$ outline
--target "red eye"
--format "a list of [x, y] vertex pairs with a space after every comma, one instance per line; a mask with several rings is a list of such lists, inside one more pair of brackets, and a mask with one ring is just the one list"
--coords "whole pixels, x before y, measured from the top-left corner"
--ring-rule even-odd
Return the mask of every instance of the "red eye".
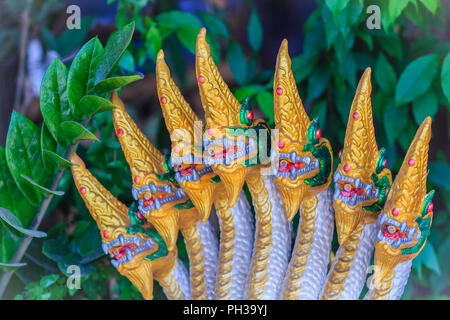
[[284, 167], [283, 168], [287, 166], [288, 164], [289, 163], [285, 160], [281, 160], [283, 161], [280, 161], [280, 167]]

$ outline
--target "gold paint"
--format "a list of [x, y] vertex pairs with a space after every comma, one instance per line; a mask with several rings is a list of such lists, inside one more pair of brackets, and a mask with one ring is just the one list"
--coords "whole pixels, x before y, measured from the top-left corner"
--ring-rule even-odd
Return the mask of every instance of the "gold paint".
[[264, 180], [259, 167], [252, 167], [249, 171], [247, 178], [248, 186], [253, 200], [256, 213], [256, 217], [257, 229], [251, 268], [250, 270], [249, 281], [248, 298], [251, 300], [260, 300], [264, 296], [266, 289], [266, 284], [268, 280], [268, 273], [270, 256], [270, 252], [273, 246], [271, 216], [272, 206], [270, 201], [268, 192], [264, 184]]
[[[336, 170], [344, 176], [352, 178], [360, 178], [362, 183], [367, 184], [374, 184], [370, 176], [376, 172], [376, 166], [380, 153], [377, 146], [374, 130], [371, 100], [371, 69], [367, 68], [361, 78], [354, 97], [349, 115], [344, 143], [341, 156], [341, 161]], [[364, 217], [372, 215], [376, 217], [377, 214], [364, 210], [362, 206], [367, 206], [372, 204], [378, 199], [371, 199], [360, 202], [353, 206], [349, 206], [339, 199], [332, 202], [335, 209], [335, 217], [338, 235], [338, 241], [342, 245], [352, 232], [361, 222]], [[376, 175], [380, 178], [385, 175], [392, 181], [391, 173], [389, 169], [384, 169], [381, 173]], [[344, 165], [350, 165], [350, 170], [347, 172], [344, 171]]]
[[[132, 225], [128, 215], [128, 208], [118, 200], [106, 189], [99, 182], [87, 169], [83, 161], [74, 153], [69, 161], [78, 166], [72, 166], [71, 169], [75, 184], [78, 190], [84, 189], [80, 194], [88, 209], [99, 228], [103, 242], [108, 243], [117, 238], [119, 234], [125, 235], [127, 227]], [[153, 299], [153, 278], [157, 280], [157, 275], [170, 273], [174, 259], [176, 259], [177, 253], [176, 249], [173, 254], [150, 261], [144, 260], [146, 256], [153, 253], [159, 248], [156, 242], [153, 247], [134, 256], [133, 260], [119, 265], [118, 271], [130, 280], [141, 293], [145, 299]], [[149, 240], [147, 235], [140, 232], [133, 236], [140, 236], [143, 241]], [[144, 228], [150, 228], [151, 224], [143, 225]], [[134, 235], [127, 234], [127, 238]], [[112, 248], [108, 253], [113, 253]]]
[[[402, 165], [389, 193], [383, 212], [387, 217], [400, 223], [406, 222], [408, 228], [418, 228], [418, 224], [415, 220], [416, 217], [421, 217], [421, 211], [427, 195], [426, 190], [427, 166], [428, 158], [429, 142], [431, 138], [431, 118], [427, 117], [422, 123], [417, 131], [404, 159]], [[416, 253], [408, 254], [401, 254], [401, 250], [417, 245], [418, 241], [414, 235], [414, 240], [408, 243], [400, 244], [400, 247], [394, 249], [391, 245], [384, 241], [375, 241], [375, 262], [374, 283], [376, 287], [372, 299], [384, 298], [392, 290], [392, 279], [395, 275], [395, 268], [397, 264], [414, 259], [421, 251], [425, 245], [426, 241]], [[429, 212], [423, 218], [430, 218], [432, 223], [433, 212]], [[394, 216], [391, 211], [395, 208], [398, 209], [398, 215]], [[414, 159], [415, 164], [411, 166], [408, 163], [410, 159]]]
[[[194, 148], [195, 130], [196, 123], [201, 124], [200, 120], [187, 103], [175, 83], [171, 77], [170, 71], [164, 59], [164, 51], [160, 50], [157, 57], [156, 70], [157, 89], [161, 107], [167, 128], [170, 134], [172, 143], [172, 157], [176, 156], [174, 149], [178, 151], [178, 156], [183, 156], [192, 154], [201, 159], [202, 157], [202, 151]], [[209, 173], [202, 176], [199, 182], [189, 181], [179, 183], [182, 188], [187, 194], [200, 213], [202, 222], [206, 221], [209, 217], [214, 197], [213, 195], [216, 184], [210, 180], [215, 174]], [[205, 168], [205, 165], [201, 163], [195, 163], [195, 168], [199, 171]], [[183, 164], [180, 168], [184, 169], [193, 165], [193, 163]], [[201, 145], [202, 141], [196, 142]], [[201, 126], [199, 132], [201, 134]]]
[[335, 258], [339, 260], [336, 262], [324, 288], [323, 295], [321, 299], [326, 300], [338, 300], [342, 294], [346, 280], [350, 271], [351, 266], [353, 262], [358, 251], [361, 235], [365, 226], [362, 222], [352, 231], [350, 235], [347, 239], [343, 246], [343, 248], [339, 255]]
[[214, 299], [219, 300], [230, 300], [232, 296], [232, 267], [235, 245], [235, 228], [232, 213], [227, 199], [227, 195], [224, 187], [221, 182], [216, 188], [215, 198], [214, 202], [217, 215], [220, 220], [220, 228], [221, 236], [220, 240], [219, 259], [217, 274], [215, 295]]
[[[209, 211], [206, 217], [204, 211], [202, 216], [196, 208], [180, 210], [175, 205], [188, 201], [188, 197], [186, 196], [178, 200], [163, 204], [159, 210], [154, 210], [146, 216], [147, 221], [152, 224], [165, 241], [169, 251], [176, 251], [176, 242], [179, 229], [184, 233], [191, 265], [190, 279], [197, 285], [193, 290], [193, 299], [205, 299], [204, 278], [204, 260], [203, 247], [199, 241], [199, 236], [196, 226], [197, 222], [209, 218]], [[118, 138], [127, 161], [133, 174], [133, 188], [147, 186], [150, 182], [158, 186], [170, 184], [174, 190], [178, 187], [167, 181], [162, 181], [155, 175], [167, 172], [164, 166], [164, 157], [148, 140], [131, 118], [125, 111], [124, 107], [117, 94], [113, 93], [112, 102], [120, 107], [113, 110], [113, 119], [116, 132], [120, 127], [124, 132]], [[174, 93], [176, 101], [184, 101], [172, 81], [170, 89]], [[170, 96], [164, 91], [167, 104], [172, 104]], [[193, 112], [189, 109], [184, 111], [194, 120]], [[169, 281], [168, 285], [173, 283], [168, 274], [167, 279], [163, 277], [164, 281]], [[146, 193], [138, 195], [145, 199]], [[135, 181], [136, 176], [140, 177], [140, 181]], [[169, 72], [166, 76], [171, 81]], [[159, 65], [161, 73], [161, 59]], [[200, 280], [203, 285], [198, 285]], [[206, 179], [211, 178], [205, 175]]]
[[318, 199], [316, 195], [307, 195], [304, 199], [302, 203], [301, 218], [301, 222], [298, 227], [300, 230], [297, 237], [296, 242], [289, 267], [288, 274], [284, 287], [283, 300], [297, 300], [302, 288], [300, 281], [307, 264], [307, 260], [311, 253], [311, 248], [314, 238], [315, 228], [315, 224], [318, 212], [316, 210], [318, 202]]
[[[274, 105], [275, 128], [279, 130], [279, 141], [285, 144], [282, 148], [275, 144], [274, 147], [278, 153], [289, 153], [294, 151], [300, 156], [304, 157], [309, 156], [313, 164], [316, 159], [311, 152], [303, 152], [303, 148], [307, 143], [307, 130], [311, 123], [302, 103], [291, 68], [291, 60], [288, 51], [288, 42], [284, 38], [278, 52], [273, 85]], [[284, 204], [287, 220], [291, 221], [299, 209], [303, 199], [307, 193], [313, 190], [317, 193], [328, 188], [331, 178], [331, 173], [326, 184], [315, 188], [311, 188], [304, 183], [305, 179], [315, 176], [319, 171], [319, 169], [314, 169], [307, 173], [300, 175], [294, 180], [289, 177], [281, 177], [275, 178], [275, 182], [280, 192]], [[319, 143], [325, 143], [331, 154], [331, 146], [326, 138], [320, 138]]]
[[[206, 40], [206, 29], [202, 28], [197, 37], [196, 48], [196, 73], [202, 104], [205, 111], [206, 128], [219, 129], [218, 132], [223, 131], [227, 128], [240, 127], [240, 111], [241, 105], [236, 99], [224, 81], [210, 54], [210, 48]], [[235, 162], [232, 166], [218, 165], [213, 165], [212, 168], [216, 174], [218, 174], [227, 192], [230, 207], [233, 207], [237, 200], [243, 186], [247, 168], [241, 163]]]
[[[240, 120], [239, 113], [241, 106], [224, 81], [210, 54], [210, 48], [206, 40], [206, 29], [202, 28], [197, 36], [196, 49], [196, 73], [202, 104], [205, 111], [205, 115], [207, 128], [236, 127], [240, 126]], [[199, 77], [203, 77], [203, 83], [199, 82]]]
[[188, 253], [190, 268], [190, 281], [192, 293], [192, 298], [195, 300], [208, 300], [204, 279], [205, 271], [205, 266], [204, 261], [205, 259], [203, 246], [201, 242], [201, 238], [196, 226], [193, 225], [181, 231], [186, 243], [186, 248]]

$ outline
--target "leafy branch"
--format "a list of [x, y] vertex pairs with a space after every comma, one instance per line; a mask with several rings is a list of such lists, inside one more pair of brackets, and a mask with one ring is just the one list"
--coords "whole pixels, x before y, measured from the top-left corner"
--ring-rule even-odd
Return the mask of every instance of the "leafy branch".
[[[86, 128], [91, 118], [97, 114], [115, 108], [107, 98], [112, 91], [142, 78], [142, 74], [124, 75], [115, 75], [115, 69], [131, 40], [134, 32], [134, 23], [130, 23], [111, 35], [104, 48], [96, 37], [87, 42], [76, 55], [69, 69], [60, 60], [55, 59], [45, 73], [41, 86], [40, 106], [44, 122], [40, 129], [31, 121], [17, 112], [13, 112], [7, 138], [6, 149], [0, 148], [0, 235], [5, 239], [4, 234], [14, 232], [26, 235], [17, 243], [12, 243], [13, 248], [17, 248], [9, 261], [1, 261], [0, 267], [4, 272], [0, 281], [0, 297], [2, 296], [15, 270], [25, 265], [21, 261], [34, 237], [46, 237], [45, 233], [37, 231], [55, 195], [60, 197], [65, 193], [57, 190], [66, 169], [73, 164], [68, 160], [76, 150], [80, 141], [85, 140], [98, 141], [97, 137]], [[23, 227], [31, 224], [30, 230]]]

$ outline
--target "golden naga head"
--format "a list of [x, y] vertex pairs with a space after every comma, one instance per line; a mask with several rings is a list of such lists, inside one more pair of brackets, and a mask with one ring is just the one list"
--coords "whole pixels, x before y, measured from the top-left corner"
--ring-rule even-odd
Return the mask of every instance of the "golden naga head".
[[169, 251], [174, 250], [179, 229], [183, 229], [188, 223], [195, 223], [199, 217], [198, 213], [183, 190], [178, 187], [165, 163], [164, 156], [150, 142], [127, 113], [122, 102], [115, 91], [112, 97], [112, 102], [117, 108], [112, 111], [115, 130], [126, 159], [130, 167], [133, 185], [132, 194], [135, 201], [139, 219], [144, 219], [151, 223], [162, 237], [167, 245]]
[[77, 189], [98, 226], [101, 233], [102, 247], [105, 253], [110, 256], [112, 264], [120, 273], [128, 278], [138, 289], [146, 299], [153, 299], [153, 277], [171, 270], [177, 256], [177, 250], [169, 253], [165, 243], [156, 230], [145, 219], [139, 220], [136, 216], [136, 211], [126, 206], [118, 200], [106, 189], [100, 183], [86, 168], [84, 163], [75, 153], [70, 160], [74, 165], [71, 169]]
[[433, 206], [432, 201], [434, 190], [427, 194], [426, 188], [428, 152], [431, 135], [431, 118], [427, 117], [420, 126], [408, 150], [398, 174], [395, 179], [383, 210], [379, 216], [377, 222], [378, 227], [375, 244], [375, 280], [391, 271], [398, 263], [412, 260], [418, 255], [425, 245], [431, 227], [433, 215]]
[[175, 179], [192, 201], [194, 205], [200, 213], [202, 222], [206, 221], [209, 217], [213, 201], [213, 196], [216, 185], [214, 178], [216, 176], [211, 167], [203, 165], [202, 130], [202, 122], [193, 111], [182, 95], [171, 77], [169, 69], [164, 60], [164, 54], [161, 49], [157, 56], [156, 71], [156, 75], [158, 95], [166, 125], [171, 137], [172, 147], [169, 164], [174, 171]]
[[203, 140], [204, 148], [203, 161], [206, 165], [211, 166], [213, 170], [220, 178], [223, 184], [230, 202], [230, 207], [234, 205], [242, 189], [249, 167], [258, 163], [258, 153], [257, 136], [262, 131], [266, 134], [269, 130], [262, 120], [253, 120], [253, 113], [249, 108], [248, 99], [241, 105], [234, 96], [222, 78], [210, 54], [210, 48], [206, 40], [206, 31], [203, 27], [197, 37], [196, 50], [196, 73], [202, 104], [205, 111], [206, 128]]
[[283, 199], [287, 218], [291, 221], [299, 209], [306, 192], [318, 192], [327, 188], [331, 182], [332, 160], [332, 153], [329, 141], [321, 136], [321, 131], [318, 126], [318, 119], [310, 120], [302, 104], [291, 68], [291, 61], [288, 51], [288, 42], [284, 38], [278, 53], [273, 86], [274, 94], [274, 105], [275, 127], [278, 131], [279, 138], [277, 144], [274, 140], [271, 156], [272, 163], [277, 169], [275, 176], [275, 182]]
[[334, 175], [335, 192], [333, 196], [333, 202], [339, 243], [342, 245], [359, 223], [373, 221], [384, 206], [392, 180], [391, 172], [386, 167], [385, 149], [378, 150], [374, 130], [371, 101], [371, 69], [367, 68], [361, 78], [356, 91], [349, 115], [343, 149], [339, 154], [340, 162]]

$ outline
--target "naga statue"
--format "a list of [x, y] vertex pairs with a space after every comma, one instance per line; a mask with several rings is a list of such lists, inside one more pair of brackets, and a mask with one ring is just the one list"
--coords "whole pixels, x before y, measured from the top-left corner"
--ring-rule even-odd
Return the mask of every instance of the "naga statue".
[[[330, 142], [322, 136], [318, 118], [310, 119], [303, 106], [292, 72], [287, 40], [282, 41], [277, 57], [273, 85], [275, 127], [271, 128], [263, 119], [255, 119], [248, 97], [240, 103], [228, 88], [212, 58], [204, 27], [197, 36], [196, 51], [196, 76], [205, 118], [204, 122], [195, 114], [172, 78], [162, 50], [157, 54], [156, 71], [157, 92], [165, 123], [170, 135], [171, 149], [165, 156], [147, 139], [127, 112], [117, 93], [113, 92], [111, 100], [116, 107], [112, 112], [115, 131], [131, 171], [133, 202], [128, 206], [120, 202], [94, 178], [76, 153], [70, 160], [75, 164], [71, 169], [78, 190], [100, 231], [105, 254], [110, 256], [112, 265], [133, 283], [146, 299], [153, 299], [153, 280], [158, 281], [169, 299], [340, 299], [353, 300], [359, 298], [366, 282], [369, 264], [373, 255], [375, 272], [364, 299], [399, 299], [407, 283], [412, 261], [422, 250], [429, 235], [433, 216], [432, 192], [426, 192], [428, 150], [431, 133], [431, 117], [425, 119], [415, 135], [395, 181], [387, 167], [386, 150], [377, 146], [373, 121], [371, 99], [371, 68], [366, 69], [358, 85], [349, 115], [343, 149], [339, 152], [337, 168], [333, 174], [333, 153]], [[179, 231], [183, 235], [189, 259], [188, 269], [178, 257], [176, 242]], [[208, 217], [215, 212], [219, 220], [219, 237]], [[331, 251], [335, 223], [339, 248], [334, 256]], [[294, 240], [292, 220], [299, 213], [298, 229]]]

